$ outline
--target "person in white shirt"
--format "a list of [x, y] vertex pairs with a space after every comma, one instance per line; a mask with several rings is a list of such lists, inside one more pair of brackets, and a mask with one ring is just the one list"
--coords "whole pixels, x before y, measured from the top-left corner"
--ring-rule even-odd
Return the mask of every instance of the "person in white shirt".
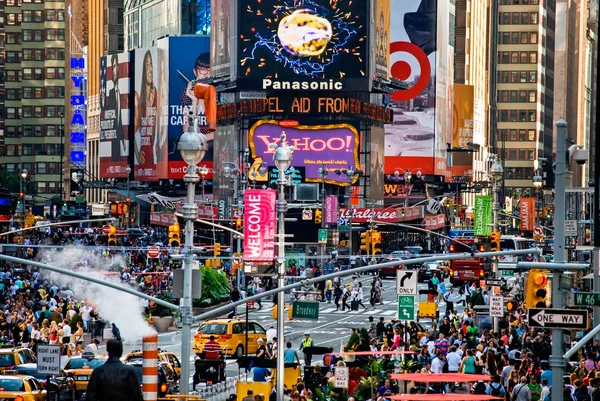
[[90, 313], [92, 312], [92, 308], [84, 303], [86, 302], [82, 300], [81, 304], [79, 312], [80, 312], [84, 325], [86, 331], [90, 331], [91, 329], [90, 325], [91, 319]]
[[547, 379], [543, 378], [541, 382], [542, 386], [542, 390], [540, 396], [540, 400], [544, 400], [547, 394], [548, 395], [550, 393], [550, 389], [549, 388]]
[[267, 343], [271, 343], [273, 339], [277, 337], [277, 330], [271, 325], [267, 331], [266, 330]]
[[72, 330], [67, 320], [64, 320], [63, 323], [63, 343], [71, 343], [71, 336]]
[[88, 345], [87, 344], [84, 350], [85, 353], [90, 352], [96, 354], [98, 353], [98, 348], [99, 342], [98, 340], [94, 338]]
[[452, 346], [449, 353], [448, 353], [446, 358], [448, 363], [448, 371], [451, 373], [455, 373], [459, 371], [459, 369], [462, 359], [455, 346]]
[[431, 372], [434, 373], [443, 373], [443, 367], [445, 363], [445, 358], [442, 352], [438, 352], [437, 357], [432, 360], [431, 365]]

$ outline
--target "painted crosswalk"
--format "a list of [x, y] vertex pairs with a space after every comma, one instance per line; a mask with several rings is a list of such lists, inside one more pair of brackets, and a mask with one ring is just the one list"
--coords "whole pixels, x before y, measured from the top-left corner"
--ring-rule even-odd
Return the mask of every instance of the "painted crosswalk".
[[[358, 310], [353, 311], [348, 309], [344, 310], [331, 307], [321, 308], [318, 315], [336, 315], [353, 314], [362, 315], [385, 316], [395, 316], [397, 312], [395, 305], [390, 305], [388, 309], [378, 308], [374, 309], [368, 308], [361, 308]], [[265, 307], [263, 309], [253, 312], [252, 315], [253, 317], [263, 319], [267, 319], [271, 317], [272, 313], [272, 307], [269, 308]]]

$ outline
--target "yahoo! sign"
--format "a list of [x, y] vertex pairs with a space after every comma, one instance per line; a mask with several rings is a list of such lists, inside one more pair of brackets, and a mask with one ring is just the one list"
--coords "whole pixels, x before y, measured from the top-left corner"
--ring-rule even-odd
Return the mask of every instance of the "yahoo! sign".
[[325, 182], [346, 186], [351, 182], [343, 176], [336, 175], [332, 172], [339, 169], [359, 169], [358, 151], [359, 141], [358, 132], [354, 126], [345, 123], [322, 125], [300, 125], [293, 127], [282, 127], [277, 120], [262, 120], [255, 123], [249, 131], [249, 143], [253, 158], [260, 157], [270, 165], [272, 165], [272, 152], [269, 148], [269, 143], [279, 143], [281, 132], [285, 131], [287, 143], [294, 147], [292, 167], [305, 167], [307, 182], [321, 182], [322, 178], [318, 173], [323, 163], [330, 173]]
[[70, 61], [70, 77], [73, 84], [70, 96], [70, 100], [72, 115], [70, 123], [71, 127], [70, 140], [70, 161], [74, 163], [85, 163], [86, 141], [86, 114], [87, 74], [86, 60], [82, 57], [72, 57]]
[[276, 210], [275, 205], [276, 195], [276, 191], [272, 190], [251, 190], [249, 189], [244, 192], [244, 260], [256, 262], [271, 262], [274, 258], [274, 240], [276, 232]]

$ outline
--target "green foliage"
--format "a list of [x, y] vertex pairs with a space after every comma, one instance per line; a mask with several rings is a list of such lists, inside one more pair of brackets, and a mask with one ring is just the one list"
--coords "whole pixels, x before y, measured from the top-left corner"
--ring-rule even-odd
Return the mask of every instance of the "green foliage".
[[363, 400], [372, 399], [372, 395], [377, 391], [380, 382], [378, 378], [374, 376], [369, 377], [364, 377], [359, 381], [355, 391], [354, 397], [358, 400]]
[[81, 322], [83, 326], [83, 320], [81, 316], [82, 315], [75, 313], [69, 323], [70, 328], [71, 326], [72, 332], [73, 333], [75, 333], [77, 330], [77, 323], [80, 322]]
[[400, 364], [400, 369], [407, 372], [412, 373], [416, 370], [417, 366], [417, 362], [415, 360], [406, 358], [408, 359], [406, 359], [402, 360]]
[[[151, 316], [156, 316], [161, 317], [172, 316], [172, 310], [162, 305], [154, 304], [150, 309]], [[171, 303], [175, 304], [172, 294], [172, 292], [168, 291], [161, 291], [158, 295], [158, 299]]]
[[205, 266], [201, 266], [202, 280], [202, 298], [193, 300], [193, 307], [206, 307], [220, 304], [229, 301], [230, 299], [231, 290], [225, 274], [223, 271], [218, 270]]
[[8, 193], [20, 193], [20, 185], [21, 179], [19, 171], [15, 171], [11, 172], [4, 171], [0, 176], [0, 186], [6, 189]]

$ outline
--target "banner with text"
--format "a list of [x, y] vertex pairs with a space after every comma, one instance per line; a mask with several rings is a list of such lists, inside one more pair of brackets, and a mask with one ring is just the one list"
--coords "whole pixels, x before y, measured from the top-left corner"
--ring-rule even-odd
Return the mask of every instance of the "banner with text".
[[491, 234], [492, 230], [493, 217], [492, 212], [492, 196], [486, 195], [475, 196], [474, 219], [474, 236], [488, 236]]
[[536, 198], [520, 198], [520, 215], [521, 231], [533, 231], [535, 224], [535, 218], [536, 214], [535, 209]]
[[244, 194], [244, 261], [272, 261], [274, 257], [274, 248], [276, 229], [276, 191], [272, 190], [253, 190], [247, 189]]
[[337, 224], [338, 220], [338, 205], [337, 196], [334, 195], [325, 197], [325, 224]]

